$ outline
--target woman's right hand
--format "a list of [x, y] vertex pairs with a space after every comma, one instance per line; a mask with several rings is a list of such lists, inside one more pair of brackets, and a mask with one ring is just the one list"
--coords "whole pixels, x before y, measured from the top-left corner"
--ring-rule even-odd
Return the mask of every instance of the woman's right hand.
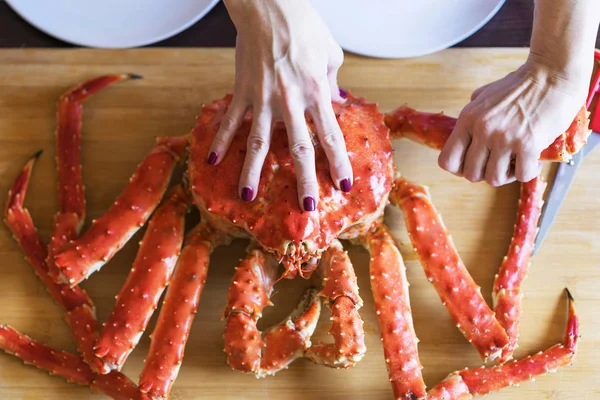
[[343, 102], [346, 95], [339, 88], [337, 82], [337, 72], [343, 61], [343, 52], [333, 38], [318, 14], [306, 0], [224, 0], [238, 33], [236, 47], [236, 75], [232, 100], [218, 131], [208, 155], [208, 164], [216, 165], [223, 159], [247, 110], [253, 109], [253, 122], [247, 144], [247, 151], [239, 183], [239, 194], [245, 201], [252, 201], [256, 196], [262, 167], [269, 148], [273, 121], [283, 120], [286, 126], [289, 147], [297, 177], [299, 203], [305, 211], [315, 211], [318, 200], [319, 190], [315, 167], [315, 153], [305, 118], [305, 112], [309, 113], [314, 121], [320, 143], [328, 158], [333, 182], [340, 189], [347, 192], [352, 188], [353, 175], [343, 136], [336, 119], [331, 101]]

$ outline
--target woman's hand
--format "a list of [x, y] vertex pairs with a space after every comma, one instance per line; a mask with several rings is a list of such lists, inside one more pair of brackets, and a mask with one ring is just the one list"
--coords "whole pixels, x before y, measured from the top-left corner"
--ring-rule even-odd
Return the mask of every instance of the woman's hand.
[[534, 179], [540, 171], [539, 158], [542, 151], [567, 129], [585, 100], [593, 65], [594, 46], [600, 20], [600, 11], [597, 0], [544, 0], [535, 2], [533, 29], [530, 55], [526, 63], [516, 71], [497, 81], [478, 89], [473, 93], [471, 101], [462, 111], [453, 132], [439, 156], [439, 165], [445, 170], [464, 177], [473, 182], [484, 180], [496, 187], [517, 180], [524, 182]]
[[343, 53], [314, 9], [304, 0], [225, 0], [226, 5], [238, 32], [236, 48], [236, 75], [232, 101], [223, 119], [208, 156], [208, 164], [218, 164], [225, 155], [247, 110], [253, 109], [253, 122], [247, 144], [247, 152], [239, 184], [239, 194], [243, 200], [252, 201], [256, 196], [262, 167], [270, 145], [271, 129], [274, 120], [283, 120], [286, 126], [289, 147], [297, 177], [299, 201], [305, 211], [314, 211], [318, 200], [319, 188], [316, 176], [314, 149], [305, 119], [305, 112], [310, 113], [314, 120], [320, 142], [329, 160], [331, 175], [336, 186], [343, 191], [350, 191], [353, 176], [343, 136], [334, 114], [331, 101], [344, 101], [345, 94], [337, 86], [337, 72], [343, 61]]
[[553, 68], [548, 66], [535, 56], [530, 56], [527, 62], [516, 71], [497, 81], [477, 89], [472, 95], [471, 101], [461, 112], [454, 130], [439, 156], [440, 167], [456, 175], [463, 176], [471, 182], [485, 181], [494, 186], [499, 186], [518, 180], [525, 183], [540, 174], [539, 158], [542, 151], [546, 148], [563, 132], [567, 129], [585, 100], [589, 76], [583, 75], [558, 75]]

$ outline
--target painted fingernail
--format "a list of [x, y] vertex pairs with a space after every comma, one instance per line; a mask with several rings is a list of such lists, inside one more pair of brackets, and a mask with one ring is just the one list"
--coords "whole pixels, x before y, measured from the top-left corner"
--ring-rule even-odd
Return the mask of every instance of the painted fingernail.
[[218, 157], [216, 153], [215, 152], [211, 152], [208, 157], [207, 162], [210, 165], [215, 165]]
[[347, 99], [348, 95], [347, 91], [340, 87], [339, 89], [339, 93], [340, 97], [344, 98], [342, 99]]
[[314, 211], [316, 206], [315, 199], [311, 196], [305, 196], [303, 200], [304, 209], [309, 212]]
[[245, 201], [251, 201], [253, 196], [253, 192], [252, 188], [248, 187], [244, 187], [241, 192], [241, 198]]
[[340, 180], [340, 187], [343, 192], [350, 192], [352, 185], [349, 179], [347, 178]]

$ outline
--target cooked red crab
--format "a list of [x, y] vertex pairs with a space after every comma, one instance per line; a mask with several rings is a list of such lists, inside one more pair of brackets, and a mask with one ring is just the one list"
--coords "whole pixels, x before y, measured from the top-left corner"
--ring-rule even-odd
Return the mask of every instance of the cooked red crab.
[[[230, 98], [221, 99], [204, 108], [191, 135], [191, 154], [188, 165], [191, 195], [180, 184], [171, 189], [162, 205], [154, 212], [165, 192], [174, 166], [181, 158], [187, 137], [160, 139], [152, 153], [146, 157], [114, 205], [81, 236], [59, 251], [47, 272], [65, 288], [73, 288], [108, 261], [153, 214], [132, 269], [109, 320], [95, 342], [92, 358], [84, 359], [97, 375], [120, 369], [141, 336], [167, 284], [172, 285], [165, 298], [139, 384], [139, 391], [153, 398], [166, 398], [176, 377], [206, 273], [209, 255], [215, 246], [228, 243], [231, 237], [246, 237], [252, 240], [248, 256], [236, 270], [228, 296], [225, 348], [231, 367], [260, 376], [274, 374], [300, 356], [331, 367], [350, 367], [360, 360], [366, 351], [359, 309], [362, 303], [351, 263], [338, 239], [351, 239], [371, 251], [370, 276], [389, 375], [396, 398], [426, 398], [417, 349], [417, 338], [413, 328], [405, 270], [401, 255], [381, 219], [388, 201], [403, 208], [411, 239], [429, 277], [462, 333], [485, 359], [509, 360], [516, 345], [521, 283], [524, 279], [539, 215], [544, 184], [539, 178], [523, 185], [515, 234], [494, 286], [495, 308], [489, 308], [466, 269], [425, 189], [402, 178], [394, 178], [391, 138], [406, 136], [438, 149], [450, 134], [454, 119], [436, 114], [422, 114], [404, 107], [384, 116], [375, 105], [351, 96], [345, 104], [334, 106], [356, 176], [351, 193], [338, 192], [327, 177], [327, 159], [315, 138], [317, 170], [320, 184], [320, 201], [316, 212], [304, 213], [297, 205], [295, 175], [282, 126], [275, 126], [271, 148], [264, 165], [257, 200], [248, 204], [237, 197], [237, 180], [244, 160], [236, 153], [243, 152], [252, 119], [248, 114], [224, 160], [217, 166], [208, 166], [204, 160]], [[570, 316], [565, 341], [541, 354], [503, 366], [455, 372], [428, 393], [430, 398], [467, 398], [519, 382], [569, 363], [575, 354], [577, 339], [577, 319], [570, 299]], [[317, 269], [324, 282], [320, 292], [309, 291], [299, 306], [285, 321], [261, 334], [255, 325], [280, 277], [308, 276]], [[571, 126], [541, 157], [547, 160], [564, 161], [584, 145], [588, 134], [586, 109], [581, 110]], [[331, 311], [333, 344], [313, 344], [310, 340], [321, 309], [320, 297]], [[184, 213], [190, 206], [192, 197], [204, 220], [183, 239]], [[10, 334], [1, 347], [11, 350]], [[286, 268], [282, 276], [277, 269], [281, 262]], [[36, 355], [19, 354], [28, 362]], [[52, 363], [38, 366], [52, 370]], [[44, 277], [46, 285], [55, 285]]]

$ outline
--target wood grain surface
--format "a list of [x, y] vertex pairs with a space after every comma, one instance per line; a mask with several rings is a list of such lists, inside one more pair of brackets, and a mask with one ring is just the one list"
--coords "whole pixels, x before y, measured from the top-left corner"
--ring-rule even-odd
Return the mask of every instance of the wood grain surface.
[[[52, 218], [57, 209], [54, 132], [56, 100], [63, 91], [84, 79], [107, 73], [133, 72], [143, 75], [145, 80], [120, 83], [87, 100], [84, 111], [82, 155], [88, 202], [88, 222], [102, 214], [122, 189], [137, 164], [152, 147], [156, 136], [185, 134], [192, 126], [201, 105], [230, 92], [234, 76], [234, 55], [231, 49], [177, 50], [150, 49], [119, 51], [75, 50], [4, 50], [0, 52], [0, 199], [4, 197], [22, 165], [36, 150], [45, 150], [35, 170], [26, 203], [44, 239], [49, 239]], [[543, 350], [562, 339], [566, 310], [563, 288], [568, 287], [575, 297], [582, 325], [580, 350], [574, 364], [555, 373], [492, 395], [488, 399], [600, 399], [600, 226], [599, 150], [586, 158], [554, 226], [539, 254], [534, 259], [525, 283], [520, 345], [516, 357]], [[364, 304], [361, 313], [365, 321], [367, 356], [351, 370], [332, 370], [300, 360], [274, 377], [260, 380], [229, 370], [222, 350], [223, 312], [232, 272], [248, 242], [239, 241], [215, 252], [180, 374], [172, 393], [172, 399], [391, 399], [391, 395], [368, 278], [368, 255], [363, 249], [347, 244], [354, 263]], [[348, 55], [339, 79], [342, 86], [379, 104], [384, 112], [404, 103], [419, 109], [457, 115], [475, 88], [515, 69], [526, 58], [526, 49], [454, 49], [413, 60], [372, 60]], [[459, 179], [437, 168], [436, 152], [405, 141], [396, 141], [395, 161], [402, 174], [427, 186], [467, 266], [490, 303], [493, 278], [508, 247], [515, 217], [519, 187], [517, 183], [497, 189]], [[401, 247], [407, 263], [410, 294], [424, 375], [429, 388], [458, 368], [480, 366], [479, 356], [456, 329], [410, 248], [399, 211], [389, 208], [386, 219]], [[76, 349], [59, 307], [52, 302], [5, 226], [0, 226], [0, 320], [49, 345], [72, 352]], [[23, 364], [12, 356], [0, 354], [0, 400], [99, 399], [103, 397]], [[109, 264], [83, 284], [97, 304], [99, 319], [105, 322], [134, 259], [142, 231]], [[260, 325], [262, 329], [286, 316], [309, 283], [298, 279], [281, 283]], [[136, 381], [150, 343], [146, 334], [122, 370]], [[324, 313], [317, 337], [326, 336], [328, 315]]]

